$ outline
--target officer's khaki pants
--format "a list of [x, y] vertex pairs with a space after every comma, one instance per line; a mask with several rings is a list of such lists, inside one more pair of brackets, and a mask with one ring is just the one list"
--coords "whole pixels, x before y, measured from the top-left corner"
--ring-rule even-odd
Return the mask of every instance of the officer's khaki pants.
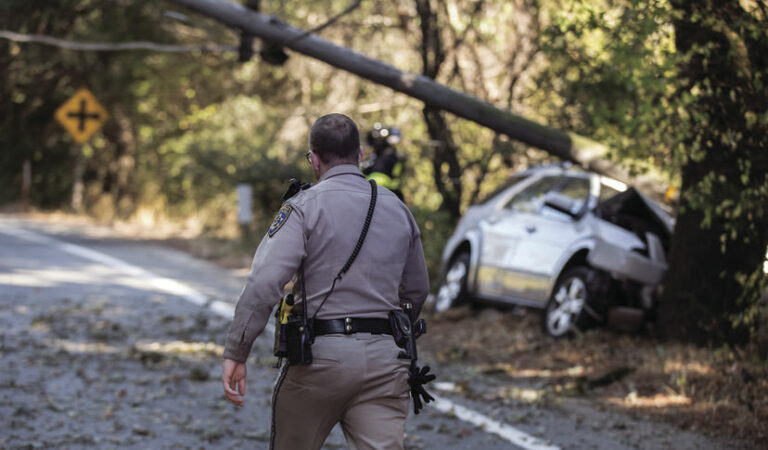
[[282, 450], [319, 449], [336, 423], [340, 423], [350, 449], [403, 449], [405, 422], [409, 408], [408, 360], [397, 359], [399, 350], [391, 336], [358, 333], [350, 335], [326, 335], [317, 337], [312, 347], [313, 363], [308, 366], [283, 366], [276, 382], [272, 403], [273, 412], [271, 448]]

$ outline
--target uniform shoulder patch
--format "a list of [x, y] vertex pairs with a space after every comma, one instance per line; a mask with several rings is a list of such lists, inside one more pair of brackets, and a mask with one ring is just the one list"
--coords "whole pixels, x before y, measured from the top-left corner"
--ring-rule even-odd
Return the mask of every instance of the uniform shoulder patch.
[[279, 211], [276, 216], [273, 222], [268, 231], [269, 237], [272, 237], [285, 223], [293, 210], [293, 208], [289, 205], [284, 205]]

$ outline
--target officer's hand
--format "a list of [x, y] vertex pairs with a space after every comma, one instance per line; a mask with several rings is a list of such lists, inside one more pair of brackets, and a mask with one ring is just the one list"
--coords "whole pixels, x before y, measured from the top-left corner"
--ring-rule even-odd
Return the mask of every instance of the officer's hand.
[[414, 414], [418, 414], [423, 407], [422, 398], [425, 404], [435, 400], [424, 388], [423, 385], [432, 381], [437, 377], [433, 374], [429, 374], [430, 368], [428, 365], [420, 369], [414, 363], [409, 370], [409, 377], [408, 381], [411, 387], [411, 395], [413, 400]]
[[244, 363], [229, 359], [224, 359], [223, 364], [222, 379], [226, 398], [232, 403], [237, 406], [244, 406], [243, 396], [245, 395], [246, 365]]

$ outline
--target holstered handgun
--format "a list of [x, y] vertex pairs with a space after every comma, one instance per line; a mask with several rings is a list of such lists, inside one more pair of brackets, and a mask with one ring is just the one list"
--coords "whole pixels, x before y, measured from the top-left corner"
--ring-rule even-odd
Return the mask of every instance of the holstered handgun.
[[276, 313], [274, 355], [278, 357], [277, 366], [281, 364], [282, 358], [286, 358], [291, 365], [307, 365], [312, 363], [312, 356], [311, 347], [313, 339], [311, 332], [311, 321], [307, 320], [306, 301], [306, 294], [304, 284], [303, 262], [300, 269], [302, 288], [302, 310], [299, 315], [295, 310], [295, 299], [293, 294], [286, 294], [281, 301]]
[[289, 293], [284, 296], [280, 303], [280, 305], [275, 314], [276, 319], [275, 324], [275, 335], [273, 352], [276, 357], [282, 358], [287, 356], [286, 326], [290, 315], [294, 305], [294, 295]]
[[410, 318], [408, 316], [404, 311], [398, 310], [392, 310], [388, 314], [394, 340], [397, 346], [405, 350], [398, 354], [398, 358], [403, 359], [414, 359], [415, 355], [415, 347], [413, 344], [412, 330]]
[[312, 363], [312, 354], [311, 347], [313, 339], [310, 332], [310, 328], [303, 318], [291, 316], [285, 326], [287, 359], [290, 365], [308, 365]]
[[426, 323], [424, 319], [420, 319], [413, 323], [409, 313], [405, 311], [397, 310], [393, 310], [389, 312], [389, 318], [395, 343], [405, 350], [399, 353], [398, 358], [403, 359], [409, 359], [415, 361], [418, 357], [416, 347], [416, 339], [426, 332]]

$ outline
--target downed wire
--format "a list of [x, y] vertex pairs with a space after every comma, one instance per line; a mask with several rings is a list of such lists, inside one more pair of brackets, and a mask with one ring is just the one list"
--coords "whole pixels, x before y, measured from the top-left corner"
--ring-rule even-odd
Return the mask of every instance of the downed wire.
[[222, 52], [237, 51], [237, 47], [226, 45], [171, 45], [142, 41], [114, 43], [79, 42], [55, 38], [50, 36], [34, 34], [26, 34], [18, 33], [6, 30], [0, 30], [0, 38], [4, 38], [16, 42], [36, 42], [71, 50], [98, 51], [143, 50], [150, 50], [164, 52], [184, 52], [201, 51]]

